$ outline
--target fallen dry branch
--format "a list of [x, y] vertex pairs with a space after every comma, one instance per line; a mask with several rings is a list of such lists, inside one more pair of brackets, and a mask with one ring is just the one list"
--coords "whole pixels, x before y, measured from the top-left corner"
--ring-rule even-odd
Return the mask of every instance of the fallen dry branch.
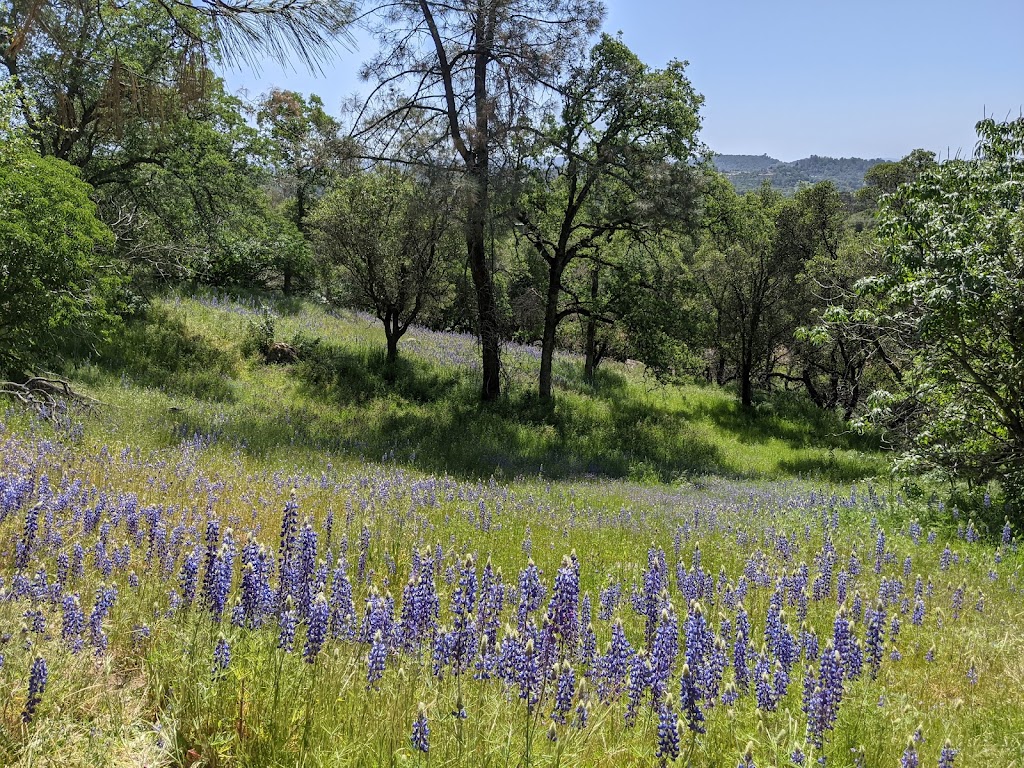
[[65, 415], [72, 404], [87, 409], [101, 404], [102, 402], [74, 390], [68, 381], [54, 377], [34, 376], [21, 383], [10, 381], [0, 381], [0, 394], [23, 404], [49, 420], [55, 422]]

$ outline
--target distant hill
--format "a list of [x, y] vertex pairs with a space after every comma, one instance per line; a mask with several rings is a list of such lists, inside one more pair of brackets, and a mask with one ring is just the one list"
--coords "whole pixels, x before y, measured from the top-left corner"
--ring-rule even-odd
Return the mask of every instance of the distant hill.
[[776, 189], [786, 193], [793, 193], [801, 183], [812, 184], [827, 180], [832, 181], [840, 191], [852, 192], [864, 186], [864, 174], [873, 166], [884, 161], [880, 159], [842, 158], [823, 157], [815, 155], [791, 162], [784, 162], [766, 155], [715, 155], [714, 160], [715, 167], [728, 178], [739, 193], [759, 188], [763, 180], [768, 179]]

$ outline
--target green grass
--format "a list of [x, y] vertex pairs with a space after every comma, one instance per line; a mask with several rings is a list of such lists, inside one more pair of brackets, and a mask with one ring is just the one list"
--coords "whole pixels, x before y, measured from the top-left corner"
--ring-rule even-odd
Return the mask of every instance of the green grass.
[[[573, 694], [590, 709], [587, 728], [557, 723], [550, 741], [553, 680], [531, 718], [515, 687], [465, 674], [434, 676], [430, 645], [390, 653], [380, 681], [367, 683], [369, 643], [330, 639], [313, 665], [301, 659], [307, 628], [300, 624], [291, 654], [279, 649], [276, 614], [259, 629], [237, 627], [227, 618], [241, 593], [241, 547], [259, 541], [276, 561], [284, 504], [294, 492], [301, 518], [318, 535], [315, 566], [332, 570], [340, 555], [346, 563], [359, 622], [371, 596], [390, 595], [400, 611], [415, 555], [441, 552], [434, 574], [443, 632], [457, 620], [451, 604], [468, 554], [478, 575], [489, 560], [511, 588], [532, 558], [548, 592], [532, 619], [541, 628], [555, 575], [570, 552], [578, 554], [580, 591], [590, 598], [599, 653], [605, 651], [616, 619], [636, 648], [644, 645], [644, 620], [631, 606], [631, 594], [643, 584], [650, 548], [667, 553], [666, 597], [681, 625], [690, 609], [678, 577], [700, 561], [706, 579], [736, 589], [745, 578], [754, 652], [761, 651], [770, 599], [779, 579], [820, 575], [826, 533], [836, 547], [835, 572], [853, 568], [844, 605], [872, 606], [884, 583], [899, 581], [908, 596], [918, 573], [927, 584], [925, 621], [916, 627], [898, 600], [886, 609], [902, 623], [894, 641], [890, 626], [877, 679], [867, 673], [845, 685], [838, 719], [823, 748], [829, 768], [898, 766], [909, 735], [922, 728], [921, 768], [933, 768], [946, 738], [959, 750], [956, 768], [1024, 767], [1024, 635], [1019, 633], [1022, 555], [1016, 548], [966, 540], [965, 521], [920, 499], [908, 503], [886, 489], [886, 458], [872, 443], [794, 397], [778, 396], [745, 413], [730, 393], [702, 386], [655, 386], [634, 366], [608, 365], [595, 388], [584, 384], [578, 358], [558, 356], [554, 408], [541, 405], [532, 393], [537, 363], [533, 350], [506, 349], [506, 396], [486, 407], [476, 401], [475, 347], [471, 339], [412, 330], [396, 367], [384, 365], [382, 336], [373, 322], [356, 314], [333, 316], [303, 301], [271, 306], [276, 338], [295, 342], [306, 354], [295, 366], [268, 366], [245, 354], [262, 314], [256, 301], [171, 296], [126, 328], [118, 345], [72, 373], [77, 385], [106, 404], [57, 428], [12, 408], [0, 420], [0, 500], [17, 479], [36, 489], [0, 516], [0, 764], [24, 766], [378, 766], [608, 768], [657, 765], [658, 714], [646, 703], [632, 728], [624, 722], [625, 694], [599, 701], [596, 678]], [[801, 703], [804, 671], [819, 666], [800, 658], [776, 711], [759, 710], [751, 693], [731, 705], [705, 706], [707, 734], [681, 733], [683, 756], [669, 765], [734, 768], [750, 741], [757, 766], [786, 766], [793, 748], [808, 749]], [[116, 587], [119, 598], [101, 626], [108, 648], [73, 653], [61, 635], [63, 603], [23, 591], [42, 572], [52, 581], [77, 544], [83, 547], [83, 573], [67, 575], [63, 595], [76, 594], [87, 618], [101, 589]], [[221, 540], [209, 553], [222, 557], [228, 528], [237, 554], [226, 615], [218, 622], [201, 603], [181, 607], [183, 563], [195, 551], [206, 574], [206, 529], [210, 520], [220, 523]], [[836, 583], [826, 598], [810, 601], [804, 622], [791, 595], [783, 619], [794, 633], [806, 628], [825, 646], [840, 608]], [[51, 674], [34, 722], [21, 723], [32, 659], [46, 657]], [[408, 734], [421, 702], [432, 728], [429, 758], [412, 749]], [[718, 588], [701, 599], [714, 631], [736, 615]], [[15, 565], [33, 510], [41, 511], [27, 566]], [[614, 583], [622, 596], [608, 619], [598, 617], [599, 594]], [[221, 637], [231, 646], [231, 665], [213, 675], [213, 649]], [[514, 601], [503, 612], [497, 641], [516, 637]], [[158, 513], [159, 527], [144, 512], [134, 529], [125, 509]], [[674, 663], [670, 689], [678, 697], [682, 653]], [[879, 530], [885, 531], [883, 560], [873, 569]], [[946, 570], [939, 565], [947, 543], [957, 558]], [[964, 585], [963, 610], [953, 612], [953, 595]], [[924, 535], [911, 534], [915, 515], [925, 522]], [[175, 543], [153, 559], [163, 535]], [[579, 677], [585, 666], [569, 654]]]
[[743, 411], [732, 394], [713, 387], [656, 385], [636, 369], [612, 363], [601, 369], [596, 388], [582, 382], [582, 362], [574, 356], [558, 356], [555, 369], [557, 388], [553, 407], [540, 403], [534, 393], [538, 360], [526, 350], [514, 347], [505, 354], [505, 393], [499, 402], [487, 405], [478, 402], [473, 341], [413, 329], [400, 347], [398, 365], [386, 366], [380, 325], [361, 315], [332, 316], [312, 304], [294, 301], [269, 306], [279, 340], [296, 341], [306, 354], [300, 364], [270, 367], [244, 355], [250, 329], [261, 317], [257, 304], [223, 299], [175, 297], [157, 302], [146, 316], [130, 324], [110, 353], [72, 374], [96, 396], [112, 406], [108, 422], [112, 431], [124, 431], [126, 422], [146, 424], [138, 438], [165, 446], [197, 433], [249, 454], [265, 457], [328, 453], [348, 460], [379, 459], [385, 455], [419, 470], [471, 478], [534, 476], [563, 479], [591, 476], [667, 482], [709, 474], [738, 478], [816, 477], [843, 483], [886, 472], [886, 462], [870, 439], [850, 434], [839, 420], [783, 393], [760, 404], [754, 413]]

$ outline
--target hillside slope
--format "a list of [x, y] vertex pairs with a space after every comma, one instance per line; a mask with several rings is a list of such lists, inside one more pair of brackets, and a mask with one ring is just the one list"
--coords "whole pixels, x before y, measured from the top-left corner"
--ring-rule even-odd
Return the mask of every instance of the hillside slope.
[[816, 155], [790, 162], [784, 162], [766, 155], [715, 155], [714, 160], [715, 167], [728, 178], [739, 193], [759, 188], [763, 181], [768, 180], [777, 189], [788, 194], [794, 192], [800, 184], [812, 184], [824, 181], [832, 181], [840, 191], [852, 192], [864, 187], [864, 175], [873, 166], [884, 161], [880, 159], [844, 158], [821, 157]]
[[[316, 305], [294, 301], [262, 308], [258, 302], [210, 296], [173, 297], [155, 303], [147, 318], [126, 329], [119, 351], [75, 372], [73, 377], [111, 407], [104, 412], [109, 431], [158, 448], [191, 440], [257, 455], [314, 456], [325, 452], [342, 460], [393, 460], [419, 470], [479, 479], [491, 476], [600, 477], [663, 481], [714, 474], [737, 478], [782, 478], [805, 474], [845, 482], [884, 471], [885, 459], [866, 441], [854, 442], [841, 423], [791, 397], [765, 402], [754, 416], [744, 413], [733, 394], [713, 387], [657, 385], [638, 369], [610, 363], [602, 367], [596, 389], [583, 382], [581, 359], [568, 353], [556, 356], [554, 408], [540, 404], [535, 394], [539, 357], [537, 348], [508, 344], [504, 352], [505, 397], [488, 407], [478, 402], [478, 354], [474, 337], [413, 328], [399, 346], [399, 364], [391, 370], [384, 363], [383, 332], [372, 318], [354, 313], [331, 314]], [[304, 360], [291, 366], [268, 366], [245, 354], [248, 334], [268, 318], [277, 339], [290, 341], [305, 350]]]

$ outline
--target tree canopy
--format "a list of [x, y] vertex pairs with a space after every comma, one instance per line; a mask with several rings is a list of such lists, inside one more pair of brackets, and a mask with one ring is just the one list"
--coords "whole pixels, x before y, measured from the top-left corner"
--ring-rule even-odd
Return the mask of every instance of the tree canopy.
[[909, 363], [900, 390], [877, 394], [875, 420], [902, 428], [907, 466], [937, 470], [956, 480], [972, 483], [998, 480], [1017, 505], [1024, 501], [1024, 146], [1024, 119], [1001, 123], [988, 119], [977, 124], [979, 141], [974, 158], [952, 160], [926, 168], [915, 181], [900, 186], [882, 199], [879, 232], [888, 262], [887, 269], [864, 283], [864, 290], [880, 297], [883, 323], [902, 341]]

